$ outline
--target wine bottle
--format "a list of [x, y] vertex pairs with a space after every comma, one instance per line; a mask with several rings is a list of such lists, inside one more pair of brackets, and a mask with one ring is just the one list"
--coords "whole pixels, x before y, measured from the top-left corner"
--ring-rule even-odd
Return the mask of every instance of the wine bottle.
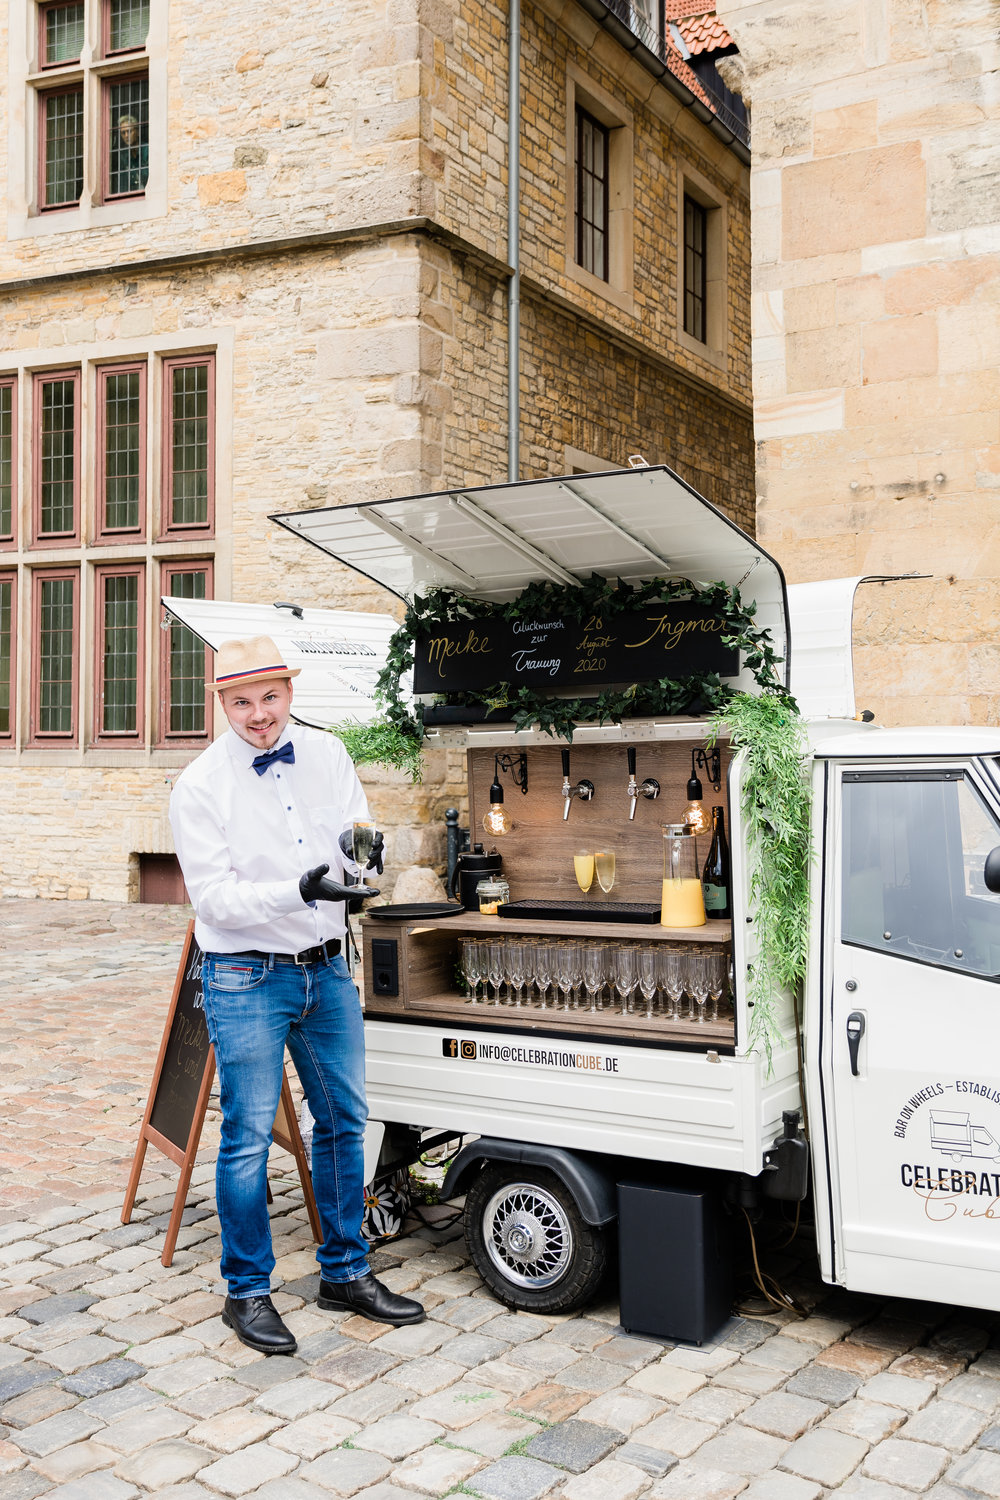
[[725, 832], [724, 808], [715, 805], [712, 810], [712, 837], [708, 855], [703, 869], [702, 878], [706, 917], [710, 920], [731, 918], [730, 854]]

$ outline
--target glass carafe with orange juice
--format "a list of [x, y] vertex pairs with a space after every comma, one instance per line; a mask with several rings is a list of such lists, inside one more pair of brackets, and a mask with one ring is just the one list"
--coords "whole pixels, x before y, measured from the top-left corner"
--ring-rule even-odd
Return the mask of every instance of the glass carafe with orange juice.
[[663, 840], [663, 867], [661, 925], [667, 928], [686, 928], [704, 925], [706, 918], [697, 852], [697, 839], [689, 824], [662, 824]]

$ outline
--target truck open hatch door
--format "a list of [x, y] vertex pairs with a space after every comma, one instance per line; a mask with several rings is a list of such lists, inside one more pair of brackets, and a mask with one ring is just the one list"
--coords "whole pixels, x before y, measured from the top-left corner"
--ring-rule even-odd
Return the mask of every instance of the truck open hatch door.
[[[662, 576], [739, 585], [745, 602], [755, 602], [757, 623], [769, 631], [787, 686], [789, 636], [785, 583], [780, 567], [752, 538], [666, 466], [649, 467], [477, 487], [460, 487], [437, 493], [273, 515], [270, 519], [407, 600], [433, 587], [454, 588], [474, 598], [502, 601], [516, 597], [530, 584], [546, 580], [567, 585], [586, 581], [594, 574], [635, 584]], [[753, 678], [745, 671], [738, 685], [754, 690]]]

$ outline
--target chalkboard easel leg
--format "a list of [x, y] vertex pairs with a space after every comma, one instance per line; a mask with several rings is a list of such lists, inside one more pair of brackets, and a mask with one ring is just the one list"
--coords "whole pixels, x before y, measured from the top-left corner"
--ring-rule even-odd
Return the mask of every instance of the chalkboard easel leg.
[[186, 1205], [186, 1200], [194, 1165], [193, 1154], [182, 1166], [175, 1194], [174, 1202], [165, 1237], [161, 1260], [163, 1267], [169, 1267], [172, 1263], [173, 1255]]
[[124, 1225], [130, 1222], [145, 1156], [147, 1144], [145, 1136], [141, 1134], [136, 1148], [121, 1214], [121, 1221]]

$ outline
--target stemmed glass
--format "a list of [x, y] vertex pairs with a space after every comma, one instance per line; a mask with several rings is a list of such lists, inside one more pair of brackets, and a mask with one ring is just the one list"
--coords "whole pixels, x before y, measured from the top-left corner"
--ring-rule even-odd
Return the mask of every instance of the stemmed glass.
[[728, 973], [728, 956], [724, 948], [712, 952], [709, 957], [709, 995], [712, 1003], [710, 1019], [714, 1021], [718, 1019], [719, 1004], [726, 989]]
[[536, 945], [534, 958], [535, 968], [534, 978], [542, 1010], [548, 1008], [548, 997], [554, 981], [554, 971], [555, 959], [554, 944], [549, 941], [541, 940]]
[[571, 998], [573, 989], [579, 982], [580, 960], [580, 943], [574, 940], [568, 939], [559, 942], [557, 946], [555, 978], [563, 1000], [560, 1009], [568, 1011], [571, 1007]]
[[614, 958], [614, 968], [615, 986], [621, 997], [621, 1014], [625, 1015], [632, 1012], [632, 995], [638, 981], [638, 958], [636, 945], [628, 943], [620, 943], [615, 945]]
[[647, 1017], [652, 1017], [654, 997], [657, 989], [657, 947], [650, 942], [639, 946], [638, 959], [638, 981], [639, 989], [647, 1005]]
[[594, 941], [583, 944], [583, 958], [582, 977], [584, 987], [590, 997], [589, 1011], [595, 1012], [599, 1009], [597, 997], [604, 986], [606, 971], [606, 948], [604, 943]]
[[359, 868], [358, 884], [365, 886], [365, 877], [367, 864], [371, 854], [377, 829], [377, 823], [371, 820], [354, 820], [352, 827], [352, 844], [354, 859]]
[[493, 1005], [501, 1005], [500, 988], [505, 979], [505, 944], [503, 939], [491, 939], [488, 944], [488, 979], [494, 990]]
[[525, 1005], [526, 1001], [522, 991], [526, 989], [528, 957], [525, 946], [520, 940], [508, 939], [506, 946], [506, 975], [508, 982], [514, 993], [514, 1005], [518, 1007]]
[[462, 941], [462, 972], [470, 991], [469, 998], [471, 1004], [478, 1003], [478, 986], [485, 978], [482, 949], [483, 945], [477, 938], [467, 938]]
[[577, 883], [581, 891], [585, 894], [589, 891], [593, 882], [595, 870], [595, 857], [593, 853], [587, 852], [577, 852], [574, 856], [574, 870]]
[[684, 956], [678, 948], [671, 947], [666, 950], [664, 961], [664, 987], [669, 1001], [668, 1018], [672, 1020], [678, 1019], [680, 1014], [680, 1006], [685, 986]]
[[705, 1009], [709, 992], [709, 955], [701, 950], [696, 950], [688, 955], [688, 988], [697, 1008], [697, 1020], [700, 1025], [704, 1023], [706, 1013]]

